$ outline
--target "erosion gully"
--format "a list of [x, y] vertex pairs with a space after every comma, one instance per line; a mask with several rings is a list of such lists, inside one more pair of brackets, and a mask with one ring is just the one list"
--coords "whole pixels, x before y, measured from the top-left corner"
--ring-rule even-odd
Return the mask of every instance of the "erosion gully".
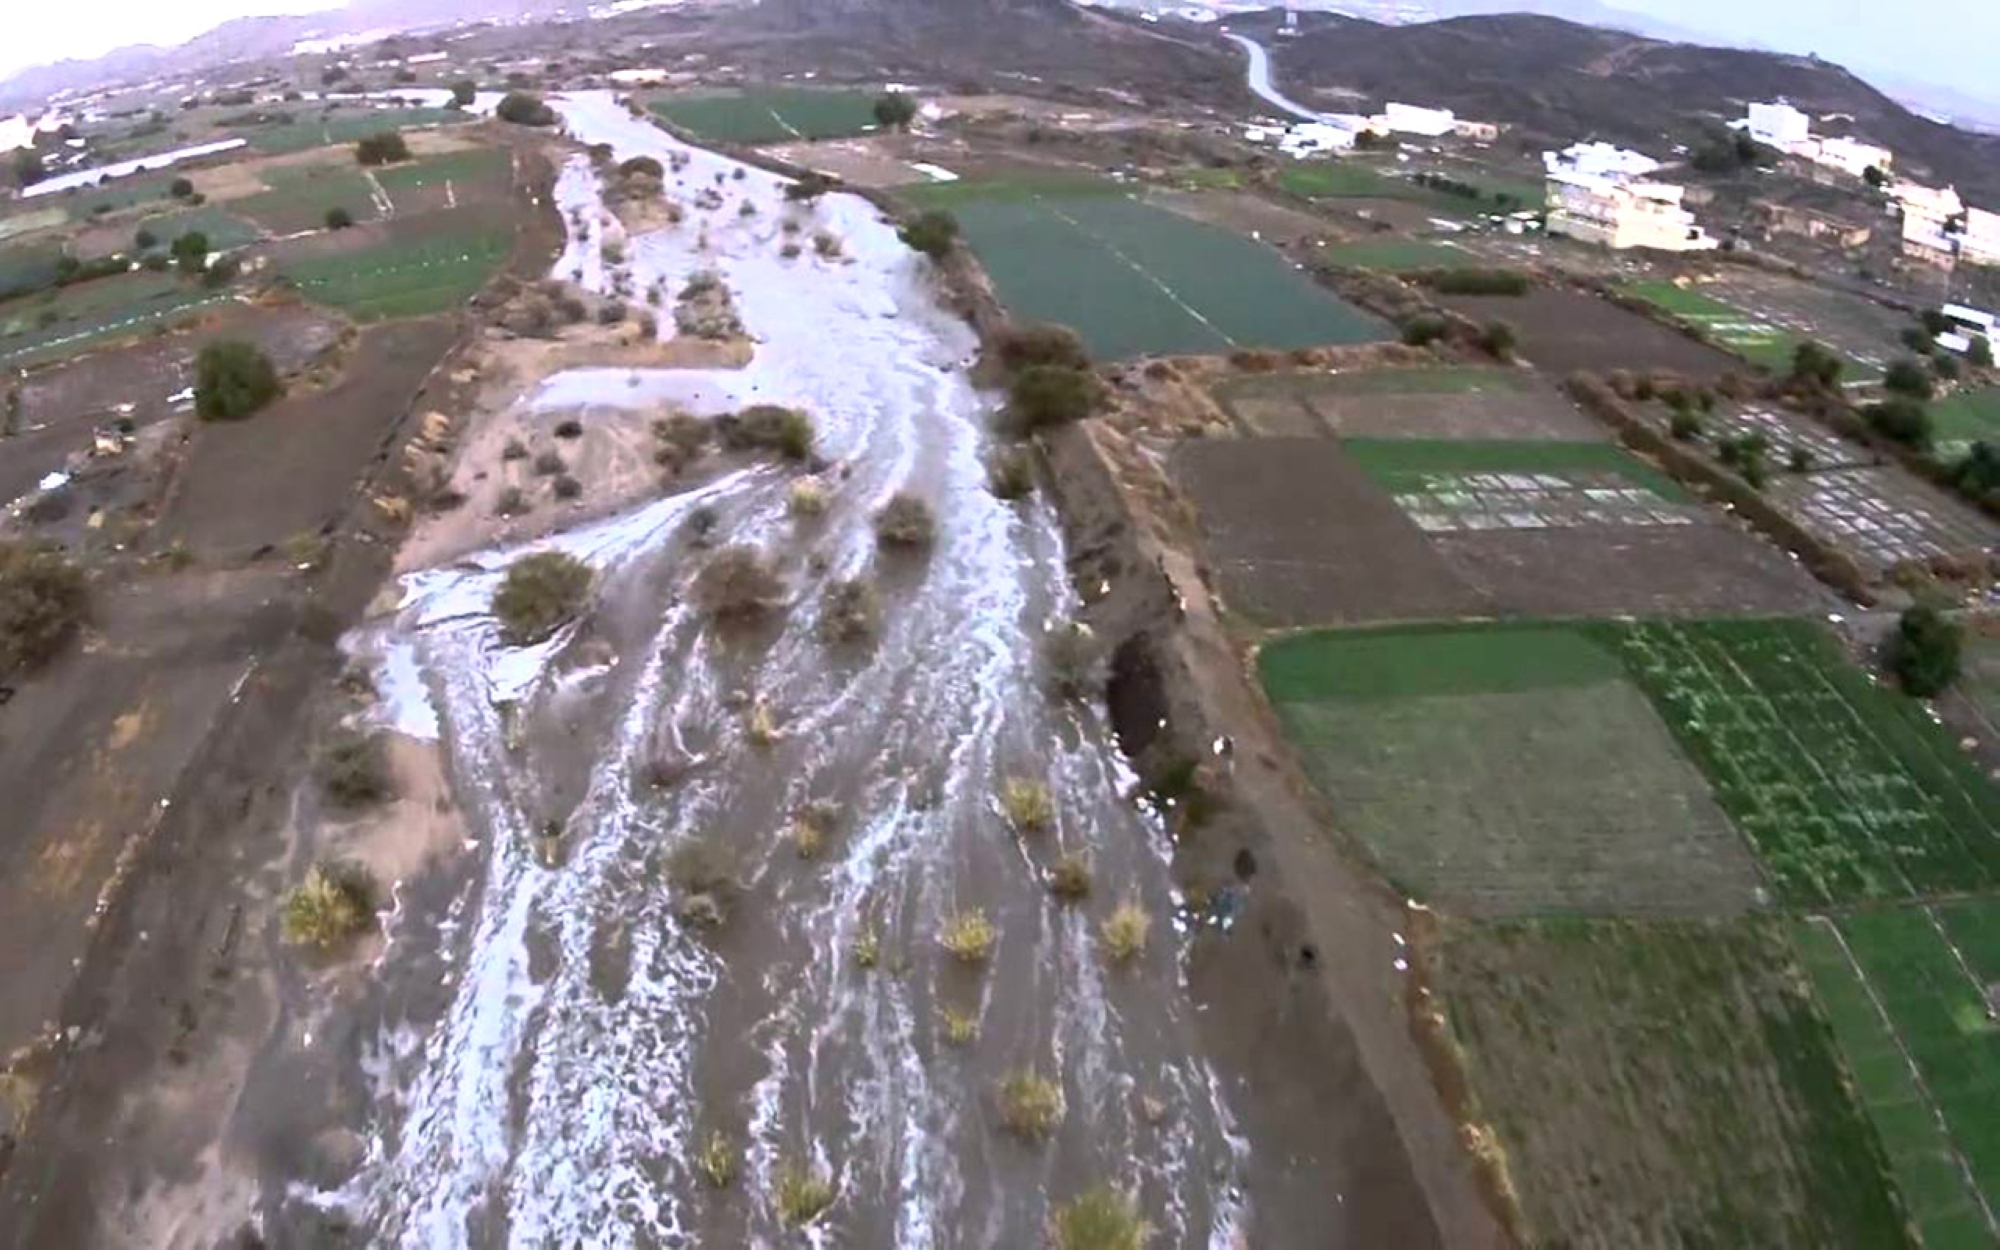
[[[1040, 1241], [1051, 1205], [1098, 1181], [1136, 1188], [1163, 1245], [1234, 1245], [1255, 1165], [1201, 1051], [1183, 976], [1164, 830], [1130, 798], [1135, 784], [1099, 708], [1049, 698], [1037, 665], [1038, 640], [1073, 607], [1056, 520], [1047, 504], [999, 502], [984, 485], [994, 399], [970, 382], [975, 337], [941, 306], [928, 268], [862, 198], [829, 194], [811, 216], [840, 239], [847, 259], [780, 258], [783, 180], [673, 140], [605, 95], [574, 94], [560, 104], [569, 131], [628, 157], [687, 158], [669, 194], [721, 189], [726, 211], [630, 242], [635, 289], [717, 270], [759, 344], [745, 370], [581, 370], [553, 375], [524, 403], [729, 412], [764, 401], [810, 411], [833, 485], [827, 513], [805, 524], [787, 514], [788, 471], [763, 463], [575, 531], [406, 576], [397, 607], [353, 642], [380, 662], [383, 719], [404, 732], [439, 740], [476, 846], [458, 869], [401, 888], [365, 998], [353, 1071], [361, 1146], [347, 1168], [301, 1167], [281, 1206], [364, 1229], [371, 1245], [751, 1245], [783, 1231], [769, 1195], [783, 1167], [812, 1165], [837, 1184], [838, 1202], [808, 1235], [814, 1244], [1022, 1246]], [[550, 547], [581, 556], [597, 574], [589, 618], [532, 649], [503, 646], [486, 604], [508, 562]], [[689, 520], [699, 507], [716, 511], [721, 542], [752, 542], [779, 562], [790, 606], [760, 630], [716, 630], [690, 606], [688, 585], [706, 557]], [[668, 859], [694, 838], [732, 848], [742, 886], [719, 933], [692, 931], [675, 918]], [[830, 650], [813, 631], [820, 597], [832, 580], [869, 572], [881, 581], [885, 614], [879, 642], [853, 654]], [[994, 1086], [1021, 1067], [1059, 1079], [1068, 1114], [1046, 1145], [1025, 1145], [999, 1128]], [[877, 552], [871, 516], [898, 489], [929, 499], [940, 522], [928, 556], [897, 558]], [[1026, 840], [1010, 831], [995, 796], [1009, 775], [1046, 778], [1059, 807], [1055, 831]], [[1157, 919], [1147, 952], [1131, 967], [1109, 967], [1097, 943], [1097, 920], [1128, 896]], [[983, 971], [959, 965], [937, 943], [946, 915], [984, 908], [1000, 937]], [[1065, 908], [1047, 894], [1044, 874], [1060, 850], [1086, 850], [1095, 868], [1093, 905]], [[832, 804], [838, 824], [818, 860], [801, 860], [784, 831], [807, 803]], [[699, 1146], [718, 1129], [743, 1150], [734, 1189], [710, 1191], [695, 1164]], [[560, 175], [557, 200], [595, 223], [602, 210], [597, 174], [579, 157]], [[596, 232], [569, 242], [556, 272], [603, 284]], [[950, 1046], [939, 1013], [945, 1005], [979, 1017], [977, 1043]], [[750, 742], [745, 705], [765, 702], [781, 727], [775, 744]], [[866, 927], [880, 935], [881, 966], [858, 969], [851, 948]], [[553, 859], [539, 836], [550, 819], [562, 829]]]

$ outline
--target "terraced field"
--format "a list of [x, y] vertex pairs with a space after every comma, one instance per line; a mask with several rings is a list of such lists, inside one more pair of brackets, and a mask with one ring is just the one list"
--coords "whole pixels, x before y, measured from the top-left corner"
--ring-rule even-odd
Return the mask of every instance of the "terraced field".
[[311, 301], [343, 310], [360, 322], [434, 314], [455, 308], [476, 293], [504, 262], [513, 244], [509, 232], [488, 226], [470, 225], [464, 228], [434, 231], [421, 238], [391, 241], [355, 251], [287, 260], [279, 269]]
[[355, 223], [376, 220], [383, 215], [383, 202], [369, 176], [350, 163], [266, 168], [262, 174], [271, 189], [230, 203], [230, 209], [250, 218], [279, 236], [324, 228], [327, 211], [336, 207], [345, 209]]
[[1934, 426], [1934, 437], [1939, 453], [1947, 457], [1962, 454], [1972, 441], [2000, 441], [2000, 387], [1958, 391], [1933, 404], [1931, 410]]
[[396, 213], [401, 215], [497, 198], [508, 191], [512, 165], [508, 153], [488, 148], [479, 148], [392, 166], [378, 171], [376, 180], [390, 200]]
[[878, 127], [873, 111], [876, 97], [870, 93], [802, 88], [758, 88], [740, 92], [674, 95], [652, 101], [652, 111], [700, 141], [755, 145], [795, 140], [850, 137]]
[[401, 132], [409, 129], [465, 123], [472, 119], [462, 111], [428, 108], [405, 108], [336, 113], [330, 116], [301, 117], [293, 123], [244, 128], [236, 132], [257, 152], [266, 155], [281, 155], [324, 146], [354, 143], [365, 137], [387, 131]]
[[1344, 268], [1381, 270], [1397, 274], [1465, 265], [1469, 258], [1468, 253], [1452, 244], [1417, 240], [1392, 239], [1331, 245], [1318, 250], [1314, 256], [1323, 263]]
[[901, 193], [919, 205], [947, 207], [957, 215], [967, 239], [992, 277], [1002, 301], [1021, 319], [1060, 322], [1076, 328], [1099, 358], [1116, 359], [1147, 353], [1211, 354], [1242, 347], [1291, 348], [1389, 338], [1389, 328], [1311, 283], [1276, 252], [1241, 236], [1144, 203], [1113, 187], [1053, 186], [1007, 183], [962, 183], [906, 188]]
[[156, 247], [164, 249], [174, 240], [189, 232], [199, 232], [206, 236], [213, 251], [225, 251], [246, 245], [262, 237], [261, 231], [253, 224], [214, 205], [158, 214], [144, 218], [137, 227], [152, 234], [157, 241]]
[[111, 338], [135, 333], [178, 319], [204, 306], [225, 301], [230, 297], [168, 274], [138, 273], [69, 286], [40, 296], [11, 302], [0, 309], [0, 367], [17, 368], [70, 355]]
[[1626, 292], [1704, 330], [1711, 339], [1752, 363], [1777, 372], [1788, 371], [1801, 338], [1789, 330], [1733, 307], [1704, 293], [1663, 281], [1644, 281], [1627, 284]]

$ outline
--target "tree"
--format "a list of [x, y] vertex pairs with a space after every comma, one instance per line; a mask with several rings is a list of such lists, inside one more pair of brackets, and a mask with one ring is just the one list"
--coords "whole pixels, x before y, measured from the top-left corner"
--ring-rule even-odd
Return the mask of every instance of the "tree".
[[400, 134], [394, 131], [383, 131], [363, 138], [356, 145], [356, 156], [359, 163], [365, 166], [377, 166], [410, 160], [411, 155], [406, 142]]
[[508, 93], [497, 106], [495, 112], [500, 119], [514, 124], [533, 127], [545, 127], [555, 124], [556, 114], [539, 96], [527, 91], [514, 90]]
[[170, 252], [183, 273], [191, 275], [198, 274], [206, 267], [210, 246], [206, 233], [198, 231], [187, 231], [175, 239], [170, 248]]
[[53, 548], [22, 542], [0, 542], [0, 677], [45, 663], [54, 656], [88, 615], [88, 592], [83, 572]]
[[1024, 369], [1014, 378], [1010, 393], [1012, 414], [1023, 429], [1029, 431], [1070, 423], [1088, 416], [1101, 401], [1101, 391], [1095, 376], [1085, 370], [1057, 365], [1033, 365]]
[[812, 203], [834, 188], [836, 184], [834, 180], [826, 175], [815, 171], [809, 171], [785, 188], [784, 195], [789, 202]]
[[1923, 365], [1914, 359], [1901, 358], [1892, 362], [1884, 376], [1883, 385], [1886, 390], [1894, 394], [1922, 400], [1931, 398], [1934, 390], [1933, 380]]
[[952, 214], [943, 210], [929, 210], [922, 213], [899, 231], [899, 236], [906, 245], [934, 260], [942, 259], [952, 248], [959, 234], [959, 224]]
[[460, 108], [470, 106], [476, 98], [477, 86], [473, 80], [466, 79], [452, 81], [449, 87], [452, 97], [452, 104]]
[[531, 645], [545, 640], [578, 614], [590, 589], [592, 575], [589, 566], [564, 552], [550, 551], [524, 556], [514, 561], [492, 599], [492, 610], [501, 623], [503, 638], [513, 646]]
[[1888, 645], [1888, 664], [1905, 692], [1915, 697], [1928, 698], [1941, 693], [1958, 676], [1961, 660], [1962, 628], [1928, 605], [1917, 605], [1904, 612]]
[[890, 92], [877, 99], [873, 109], [874, 115], [879, 124], [886, 128], [900, 130], [907, 129], [917, 116], [918, 110], [916, 101], [906, 93]]
[[1881, 168], [1871, 165], [1863, 170], [1863, 179], [1871, 189], [1881, 189], [1888, 183], [1888, 175]]
[[1025, 325], [1004, 327], [995, 337], [994, 350], [1003, 367], [1010, 373], [1035, 365], [1057, 365], [1075, 369], [1088, 369], [1090, 365], [1088, 354], [1079, 335], [1068, 327], [1052, 323], [1030, 323]]
[[1948, 382], [1958, 380], [1962, 368], [1957, 358], [1948, 354], [1939, 354], [1931, 361], [1931, 370], [1936, 380]]
[[1480, 342], [1482, 349], [1498, 361], [1511, 361], [1518, 340], [1517, 331], [1508, 321], [1495, 319], [1487, 324], [1481, 334]]
[[1905, 445], [1918, 448], [1929, 447], [1932, 438], [1933, 426], [1931, 416], [1922, 402], [1908, 396], [1897, 396], [1880, 403], [1869, 405], [1864, 414], [1871, 427], [1884, 436]]
[[1921, 326], [1911, 326], [1904, 329], [1900, 336], [1900, 341], [1913, 352], [1927, 357], [1936, 351], [1937, 345], [1931, 333]]
[[196, 359], [195, 403], [197, 414], [206, 420], [230, 420], [246, 418], [262, 409], [282, 392], [282, 385], [270, 359], [253, 344], [238, 340], [220, 340], [203, 346]]
[[41, 156], [33, 147], [23, 147], [15, 152], [11, 162], [11, 170], [17, 185], [25, 188], [46, 178], [46, 168]]
[[1840, 357], [1821, 344], [1809, 340], [1800, 343], [1795, 350], [1792, 368], [1792, 377], [1795, 381], [1814, 382], [1828, 388], [1837, 385], [1845, 363]]
[[1928, 308], [1920, 311], [1919, 320], [1924, 332], [1933, 337], [1951, 332], [1953, 324], [1941, 309]]
[[2000, 451], [1986, 441], [1976, 441], [1971, 446], [1966, 455], [1953, 466], [1953, 481], [1960, 491], [1976, 500], [1981, 500], [2000, 495]]
[[329, 230], [340, 230], [348, 228], [354, 224], [352, 214], [345, 207], [335, 206], [328, 209], [325, 215], [325, 224]]
[[135, 232], [134, 240], [135, 248], [143, 252], [151, 249], [157, 245], [158, 241], [157, 236], [150, 230], [142, 227]]
[[1988, 339], [1982, 336], [1974, 336], [1971, 340], [1971, 345], [1966, 354], [1968, 362], [1977, 368], [1993, 368], [1994, 360], [1991, 344]]
[[169, 193], [173, 198], [185, 200], [191, 197], [195, 191], [191, 180], [186, 177], [177, 177], [169, 184]]
[[323, 69], [320, 75], [320, 83], [325, 86], [332, 86], [348, 78], [348, 71], [343, 67], [334, 64]]

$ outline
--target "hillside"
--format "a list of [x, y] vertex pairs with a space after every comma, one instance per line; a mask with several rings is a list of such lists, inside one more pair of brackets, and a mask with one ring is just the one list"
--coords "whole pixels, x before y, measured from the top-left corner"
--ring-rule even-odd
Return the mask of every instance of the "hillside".
[[1691, 143], [1723, 119], [1741, 117], [1746, 101], [1784, 97], [1813, 115], [1849, 114], [1852, 133], [1891, 146], [1908, 174], [1955, 182], [1975, 201], [2000, 202], [2000, 138], [1961, 131], [1920, 117], [1841, 67], [1811, 58], [1665, 42], [1545, 17], [1507, 14], [1397, 27], [1337, 18], [1320, 18], [1305, 34], [1274, 48], [1280, 80], [1295, 97], [1310, 100], [1313, 89], [1342, 88], [1360, 91], [1377, 102], [1390, 97], [1456, 108], [1462, 115], [1514, 124], [1536, 142], [1596, 138], [1641, 146], [1661, 155], [1674, 143]]

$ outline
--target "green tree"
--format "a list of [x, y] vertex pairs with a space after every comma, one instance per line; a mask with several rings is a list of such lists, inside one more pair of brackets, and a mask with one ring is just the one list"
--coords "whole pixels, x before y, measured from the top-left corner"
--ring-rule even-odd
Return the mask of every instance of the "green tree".
[[1887, 174], [1880, 167], [1870, 165], [1863, 172], [1863, 179], [1870, 188], [1879, 189], [1885, 186], [1889, 180]]
[[1809, 340], [1800, 343], [1795, 350], [1791, 376], [1795, 381], [1810, 382], [1829, 388], [1838, 384], [1845, 363], [1840, 356], [1819, 343]]
[[1933, 395], [1934, 388], [1932, 377], [1922, 364], [1913, 359], [1901, 358], [1891, 363], [1885, 374], [1883, 382], [1884, 388], [1891, 393], [1921, 400], [1928, 399]]
[[533, 127], [545, 127], [553, 125], [557, 119], [555, 113], [539, 96], [527, 91], [516, 90], [508, 92], [496, 107], [496, 114], [500, 119], [514, 124]]
[[927, 210], [899, 230], [899, 237], [909, 247], [935, 260], [941, 259], [950, 252], [959, 234], [959, 223], [951, 213], [941, 210]]
[[349, 210], [341, 206], [335, 206], [328, 209], [325, 215], [325, 223], [327, 228], [331, 230], [341, 230], [352, 226], [354, 222], [352, 215]]
[[898, 130], [907, 129], [917, 116], [918, 108], [916, 101], [906, 93], [890, 92], [875, 100], [873, 111], [878, 123], [886, 128]]
[[196, 359], [195, 406], [199, 417], [210, 420], [233, 420], [248, 417], [265, 407], [282, 392], [282, 385], [269, 358], [253, 344], [237, 340], [220, 340], [203, 346]]
[[1961, 663], [1962, 631], [1960, 626], [1929, 606], [1919, 605], [1906, 610], [1899, 620], [1896, 633], [1890, 639], [1888, 651], [1889, 666], [1905, 692], [1915, 697], [1928, 698], [1941, 693], [1958, 675]]
[[188, 199], [194, 195], [194, 187], [192, 181], [186, 177], [177, 177], [169, 184], [169, 194], [176, 199]]
[[1968, 362], [1976, 367], [1991, 368], [1995, 364], [1991, 345], [1988, 339], [1982, 336], [1973, 336], [1971, 340], [1971, 345], [1966, 354]]
[[551, 551], [524, 556], [514, 561], [492, 599], [492, 610], [501, 623], [503, 636], [511, 646], [531, 645], [547, 639], [579, 612], [589, 591], [592, 575], [589, 566], [566, 553]]
[[784, 188], [784, 195], [787, 200], [793, 202], [812, 203], [834, 188], [836, 184], [832, 178], [816, 171], [809, 171]]
[[171, 253], [182, 272], [190, 275], [198, 274], [206, 268], [210, 247], [209, 241], [205, 233], [198, 231], [187, 231], [175, 239], [170, 248]]
[[18, 149], [11, 159], [11, 171], [17, 186], [26, 187], [43, 180], [46, 176], [46, 167], [40, 154], [31, 146]]
[[363, 138], [356, 145], [356, 159], [363, 166], [377, 166], [410, 160], [411, 155], [406, 142], [400, 134], [394, 131], [383, 131]]
[[1929, 446], [1932, 438], [1933, 424], [1931, 416], [1923, 403], [1909, 396], [1892, 396], [1888, 400], [1868, 406], [1864, 414], [1871, 427], [1886, 437], [1909, 446], [1921, 448]]
[[1482, 331], [1480, 342], [1482, 349], [1497, 360], [1508, 361], [1512, 359], [1518, 340], [1518, 335], [1513, 325], [1506, 321], [1497, 319], [1488, 323]]
[[469, 106], [474, 102], [477, 92], [477, 84], [471, 79], [459, 79], [451, 83], [449, 88], [452, 94], [452, 104], [461, 108]]
[[36, 667], [52, 658], [88, 615], [88, 592], [83, 572], [52, 548], [21, 542], [0, 542], [0, 678], [20, 669]]
[[1021, 370], [1013, 380], [1010, 393], [1012, 415], [1022, 428], [1029, 431], [1070, 423], [1090, 415], [1103, 397], [1095, 375], [1085, 370], [1057, 365], [1034, 365]]

